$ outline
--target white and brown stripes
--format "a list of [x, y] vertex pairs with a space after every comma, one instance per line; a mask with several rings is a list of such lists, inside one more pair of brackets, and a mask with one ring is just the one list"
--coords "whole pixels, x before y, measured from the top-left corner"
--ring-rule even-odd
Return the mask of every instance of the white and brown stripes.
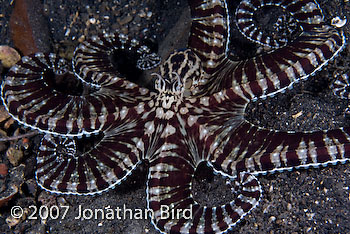
[[304, 168], [326, 166], [330, 164], [343, 163], [350, 160], [349, 152], [350, 138], [350, 128], [345, 128], [334, 130], [305, 133], [279, 132], [258, 128], [246, 122], [233, 130], [217, 144], [217, 149], [209, 160], [214, 166], [214, 167], [234, 175], [242, 171], [245, 171], [256, 174], [264, 174], [268, 172], [290, 170], [293, 168]]
[[[86, 146], [87, 139], [69, 139], [47, 134], [43, 137], [37, 159], [37, 167], [36, 176], [38, 184], [43, 188], [51, 192], [58, 193], [84, 195], [89, 195], [103, 192], [113, 187], [118, 184], [130, 174], [142, 160], [144, 155], [144, 149], [141, 148], [143, 132], [143, 123], [131, 117], [135, 114], [131, 110], [124, 119], [116, 118], [113, 125], [103, 131], [105, 132], [90, 139], [90, 147]], [[85, 142], [78, 151], [75, 146], [78, 141]], [[58, 152], [58, 144], [62, 149], [62, 153]], [[63, 154], [66, 149], [69, 153]]]
[[[252, 40], [260, 39], [265, 44], [271, 41], [251, 28], [249, 19], [256, 9], [273, 4], [290, 12], [304, 30], [300, 36], [277, 50], [239, 62], [236, 67], [226, 58], [230, 29], [227, 3], [223, 0], [189, 0], [193, 21], [188, 50], [174, 52], [162, 66], [155, 87], [158, 93], [154, 93], [125, 79], [126, 75], [114, 63], [113, 58], [130, 52], [134, 56], [131, 60], [139, 70], [151, 67], [159, 62], [157, 56], [136, 41], [122, 35], [107, 35], [94, 37], [76, 48], [73, 60], [74, 73], [69, 71], [69, 66], [55, 55], [36, 54], [22, 59], [10, 72], [2, 86], [2, 97], [9, 112], [23, 124], [54, 135], [44, 135], [39, 151], [36, 177], [40, 186], [52, 192], [68, 194], [97, 194], [107, 190], [122, 182], [137, 166], [142, 160], [148, 160], [150, 164], [147, 189], [148, 206], [154, 213], [153, 222], [160, 231], [166, 233], [223, 233], [232, 227], [257, 205], [261, 196], [261, 188], [254, 174], [331, 164], [348, 161], [350, 153], [350, 128], [310, 133], [295, 133], [264, 130], [250, 124], [244, 120], [244, 112], [247, 104], [253, 99], [273, 94], [314, 73], [340, 52], [345, 42], [344, 36], [331, 26], [325, 25], [318, 4], [314, 1], [282, 0], [243, 0], [236, 13], [243, 30]], [[227, 204], [210, 207], [200, 205], [192, 197], [192, 180], [199, 164], [206, 160], [216, 171], [233, 179], [236, 198]], [[160, 217], [160, 208], [164, 205], [177, 214], [177, 210], [192, 209], [193, 216], [188, 218], [183, 216], [164, 218]], [[198, 83], [207, 81], [211, 84], [198, 95], [184, 96], [186, 89], [191, 90]], [[60, 84], [68, 80], [75, 81], [81, 89], [64, 93]], [[63, 138], [84, 135], [83, 139]], [[283, 24], [283, 20], [277, 24], [277, 28]], [[91, 132], [99, 135], [90, 136]]]
[[[343, 74], [339, 74], [335, 75], [335, 79], [336, 78], [331, 87], [333, 91], [334, 94], [340, 98], [345, 99], [350, 99], [350, 88], [349, 73], [347, 70], [347, 72]], [[344, 112], [346, 116], [350, 116], [350, 105], [348, 105]]]
[[228, 38], [230, 27], [228, 9], [225, 1], [221, 0], [212, 0], [200, 1], [197, 0], [188, 2], [191, 8], [192, 23], [191, 32], [188, 44], [191, 49], [200, 57], [204, 71], [209, 74], [213, 74], [226, 58], [226, 54], [228, 50]]
[[[317, 2], [313, 0], [300, 1], [284, 0], [270, 0], [266, 1], [256, 0], [243, 0], [238, 6], [236, 12], [236, 19], [238, 27], [244, 36], [257, 43], [270, 46], [277, 50], [242, 61], [236, 65], [227, 60], [227, 55], [224, 51], [228, 44], [229, 27], [226, 1], [190, 1], [193, 21], [189, 46], [200, 58], [205, 71], [210, 75], [201, 79], [199, 88], [201, 96], [205, 92], [210, 94], [234, 87], [250, 99], [262, 98], [279, 92], [300, 80], [308, 77], [320, 69], [326, 64], [344, 48], [345, 36], [334, 27], [325, 24], [323, 15]], [[288, 17], [294, 19], [293, 24], [297, 24], [300, 29], [300, 33], [294, 36], [293, 40], [281, 39], [284, 44], [280, 44], [270, 36], [266, 35], [256, 24], [253, 19], [255, 14], [259, 9], [273, 6], [281, 8]], [[219, 48], [211, 40], [215, 36], [221, 38]], [[214, 65], [212, 70], [207, 66], [208, 62]], [[216, 24], [222, 22], [221, 26]]]
[[[320, 27], [323, 23], [323, 15], [319, 7], [318, 3], [313, 0], [298, 1], [290, 0], [270, 0], [266, 1], [258, 0], [242, 0], [236, 10], [236, 21], [238, 28], [245, 37], [257, 43], [275, 48], [278, 48], [285, 45], [288, 42], [285, 40], [281, 40], [271, 35], [266, 34], [256, 23], [256, 20], [254, 20], [254, 14], [260, 9], [267, 6], [272, 6], [281, 7], [285, 12], [285, 14], [288, 14], [288, 18], [291, 16], [299, 25], [302, 31], [306, 32], [311, 30], [315, 27]], [[276, 26], [284, 22], [277, 22]], [[279, 18], [280, 20], [283, 18]]]
[[302, 79], [305, 79], [319, 70], [338, 54], [344, 48], [345, 40], [345, 36], [330, 26], [324, 25], [315, 31], [307, 33], [285, 46], [270, 53], [257, 56], [239, 63], [232, 73], [226, 75], [229, 77], [222, 86], [227, 87], [238, 86], [249, 99], [254, 99], [271, 95], [281, 91]]
[[349, 73], [343, 73], [345, 74], [337, 75], [335, 80], [332, 85], [332, 89], [334, 94], [340, 98], [345, 99], [350, 99], [350, 88]]
[[203, 72], [202, 63], [198, 56], [190, 49], [182, 50], [173, 52], [162, 65], [160, 68], [160, 76], [169, 81], [177, 80], [179, 77], [184, 85], [188, 82], [186, 81], [191, 81], [190, 85], [197, 83], [203, 74], [201, 73]]
[[105, 34], [103, 35], [95, 36], [79, 45], [74, 52], [73, 65], [74, 70], [78, 77], [87, 82], [102, 86], [106, 86], [111, 85], [123, 78], [126, 78], [122, 71], [124, 66], [117, 66], [118, 60], [128, 60], [135, 69], [146, 70], [152, 69], [160, 64], [160, 57], [145, 45], [134, 39], [130, 39], [128, 36], [121, 34]]
[[[163, 155], [152, 162], [151, 165], [148, 184], [148, 207], [153, 210], [154, 219], [153, 221], [156, 227], [163, 233], [177, 233], [181, 234], [194, 233], [223, 233], [234, 226], [238, 222], [258, 204], [261, 194], [261, 189], [259, 183], [255, 177], [247, 173], [241, 173], [233, 178], [234, 187], [235, 191], [238, 195], [233, 201], [227, 204], [215, 207], [209, 207], [203, 206], [194, 201], [191, 192], [193, 179], [195, 168], [194, 162], [183, 156], [184, 147], [177, 144], [173, 145], [169, 144]], [[162, 211], [165, 207], [171, 214], [175, 214], [175, 217], [162, 217]]]
[[[11, 68], [6, 78], [2, 84], [2, 96], [3, 102], [8, 111], [16, 120], [25, 125], [47, 133], [54, 133], [67, 136], [81, 135], [94, 133], [100, 131], [103, 126], [109, 122], [107, 115], [119, 111], [114, 102], [119, 99], [112, 90], [103, 88], [97, 89], [84, 84], [79, 84], [79, 80], [74, 77], [73, 73], [69, 71], [69, 67], [65, 61], [52, 54], [44, 54], [38, 53], [33, 55], [23, 57], [21, 61]], [[68, 81], [73, 84], [73, 90], [66, 87]], [[82, 95], [82, 90], [88, 91], [88, 95]], [[78, 89], [74, 84], [78, 84]]]
[[[107, 75], [101, 71], [100, 76], [96, 70], [93, 74], [97, 74], [94, 81], [80, 80], [74, 73], [70, 71], [70, 67], [66, 61], [53, 54], [46, 54], [39, 53], [23, 57], [21, 61], [11, 68], [6, 79], [2, 84], [2, 98], [6, 108], [15, 119], [26, 126], [34, 128], [46, 133], [57, 134], [64, 136], [80, 136], [85, 134], [98, 133], [105, 125], [112, 124], [107, 116], [118, 115], [126, 107], [132, 107], [141, 100], [146, 101], [151, 99], [151, 94], [148, 89], [140, 87], [134, 83], [118, 77], [111, 74]], [[97, 85], [93, 83], [100, 78], [105, 81]]]

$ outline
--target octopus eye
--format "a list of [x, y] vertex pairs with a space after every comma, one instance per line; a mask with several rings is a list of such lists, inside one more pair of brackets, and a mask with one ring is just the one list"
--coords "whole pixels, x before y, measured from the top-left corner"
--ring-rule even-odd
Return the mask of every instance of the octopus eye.
[[150, 74], [157, 77], [155, 81], [155, 89], [159, 91], [160, 92], [165, 92], [166, 88], [166, 82], [161, 75], [160, 75], [156, 73], [154, 73]]

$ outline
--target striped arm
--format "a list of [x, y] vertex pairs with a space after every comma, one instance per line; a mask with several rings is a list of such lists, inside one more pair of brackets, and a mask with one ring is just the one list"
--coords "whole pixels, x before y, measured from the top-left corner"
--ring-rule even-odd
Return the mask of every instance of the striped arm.
[[[212, 144], [217, 141], [217, 137], [222, 137], [223, 134], [220, 134], [223, 128], [232, 129], [238, 127], [244, 120], [244, 113], [249, 100], [245, 98], [243, 94], [238, 92], [232, 88], [215, 93], [209, 97], [201, 97], [194, 100], [196, 101], [192, 101], [193, 108], [190, 113], [190, 119], [201, 126], [201, 132], [207, 132], [206, 134], [200, 133], [207, 136], [208, 142], [204, 145], [216, 148]], [[206, 151], [210, 148], [206, 147]], [[192, 125], [188, 126], [192, 128]]]
[[345, 99], [350, 99], [350, 88], [349, 73], [344, 73], [346, 74], [338, 75], [336, 78], [336, 79], [332, 85], [332, 90], [334, 94], [340, 98]]
[[338, 54], [343, 49], [345, 42], [345, 37], [332, 27], [324, 25], [311, 32], [306, 32], [297, 39], [286, 46], [276, 50], [270, 53], [261, 55], [241, 62], [233, 69], [226, 71], [225, 79], [222, 84], [216, 84], [219, 88], [226, 87], [232, 87], [240, 85], [239, 89], [250, 99], [254, 99], [267, 96], [283, 90], [299, 80], [307, 78], [319, 70]]
[[[287, 43], [287, 40], [280, 38], [276, 38], [276, 35], [272, 36], [265, 33], [263, 29], [259, 28], [254, 21], [254, 13], [261, 8], [268, 6], [277, 6], [282, 8], [286, 13], [285, 18], [279, 18], [282, 22], [276, 22], [276, 34], [283, 30], [282, 24], [290, 25], [289, 24], [294, 26], [294, 28], [287, 28], [285, 34], [291, 34], [295, 31], [297, 31], [297, 27], [306, 32], [318, 27], [325, 20], [317, 2], [313, 0], [305, 0], [301, 1], [287, 0], [242, 0], [236, 10], [237, 26], [241, 33], [247, 38], [257, 43], [275, 48], [281, 47]], [[287, 23], [282, 21], [288, 21]], [[298, 26], [294, 25], [298, 23]]]
[[69, 69], [67, 62], [53, 54], [46, 54], [38, 53], [30, 56], [23, 57], [21, 61], [11, 68], [6, 78], [2, 84], [2, 97], [4, 105], [13, 118], [22, 124], [49, 134], [59, 134], [65, 136], [77, 136], [86, 134], [97, 133], [107, 125], [111, 124], [111, 119], [108, 118], [111, 114], [120, 112], [125, 107], [133, 107], [136, 103], [132, 95], [124, 91], [127, 90], [136, 93], [144, 97], [143, 101], [151, 98], [148, 90], [144, 88], [140, 88], [135, 84], [120, 79], [115, 83], [120, 89], [116, 89], [111, 87], [94, 87], [89, 84], [80, 82]]
[[[233, 226], [258, 204], [261, 194], [261, 188], [256, 178], [248, 173], [240, 174], [234, 178], [235, 190], [237, 197], [229, 203], [221, 206], [211, 207], [202, 206], [193, 199], [191, 192], [192, 187], [191, 185], [195, 170], [194, 162], [187, 156], [186, 148], [180, 145], [166, 143], [162, 151], [162, 156], [157, 158], [151, 162], [149, 176], [147, 193], [148, 197], [148, 207], [153, 210], [153, 222], [156, 228], [163, 233], [199, 234], [204, 233], [222, 233]], [[167, 217], [168, 213], [171, 216]]]
[[[273, 51], [242, 61], [237, 65], [231, 61], [223, 59], [225, 53], [221, 52], [219, 62], [214, 62], [216, 68], [212, 71], [213, 76], [203, 81], [198, 89], [201, 93], [214, 93], [224, 89], [238, 86], [247, 98], [253, 100], [260, 97], [265, 97], [281, 91], [302, 79], [305, 79], [319, 70], [338, 54], [344, 48], [345, 40], [345, 36], [333, 27], [325, 24], [322, 13], [316, 1], [312, 0], [301, 1], [283, 0], [270, 0], [266, 1], [256, 0], [242, 0], [236, 10], [236, 16], [237, 26], [245, 37], [257, 43], [277, 48]], [[198, 44], [198, 48], [192, 46], [194, 51], [198, 53], [196, 50], [204, 51], [199, 56], [202, 60], [205, 67], [205, 62], [211, 59], [210, 55], [215, 47], [207, 45], [205, 42], [210, 42], [206, 35], [207, 30], [205, 20], [212, 19], [208, 16], [218, 8], [224, 13], [220, 15], [225, 16], [224, 12], [227, 10], [226, 3], [221, 1], [215, 1], [211, 4], [204, 2], [202, 7], [197, 1], [190, 2], [193, 16], [197, 14], [199, 19], [203, 18], [199, 23], [198, 27], [202, 27], [203, 34], [201, 38], [194, 29], [196, 25], [194, 20], [191, 37], [194, 45]], [[263, 30], [258, 27], [253, 19], [254, 12], [265, 6], [272, 6], [281, 7], [292, 22], [280, 22], [280, 26], [286, 24], [296, 25], [300, 29], [286, 29], [289, 36], [278, 38], [274, 33], [274, 39], [270, 36], [264, 34]], [[215, 35], [219, 35], [226, 39], [229, 28], [225, 34], [222, 26], [215, 28], [220, 28]], [[227, 43], [226, 41], [221, 41], [222, 51]], [[216, 4], [222, 4], [215, 8]], [[196, 40], [203, 43], [196, 42]]]
[[[136, 40], [128, 38], [128, 36], [121, 34], [105, 34], [103, 35], [95, 36], [90, 39], [83, 42], [75, 49], [73, 60], [73, 65], [75, 73], [84, 81], [102, 86], [111, 85], [121, 79], [127, 78], [131, 80], [134, 80], [138, 78], [133, 76], [140, 76], [141, 72], [144, 70], [152, 69], [160, 64], [160, 57], [149, 48]], [[124, 82], [130, 83], [126, 79]]]
[[339, 162], [343, 163], [350, 160], [350, 128], [346, 128], [333, 130], [307, 133], [301, 133], [279, 132], [260, 129], [246, 122], [236, 129], [235, 129], [218, 143], [215, 152], [210, 156], [209, 160], [217, 170], [221, 170], [230, 175], [235, 175], [240, 172], [244, 171], [256, 174], [263, 174], [269, 172], [288, 170], [295, 168], [304, 168], [324, 166], [331, 164], [335, 164]]
[[[133, 171], [143, 158], [144, 152], [141, 145], [144, 145], [141, 138], [143, 134], [144, 123], [130, 117], [134, 114], [130, 111], [125, 116], [115, 119], [114, 125], [106, 129], [104, 133], [88, 139], [82, 139], [80, 143], [80, 150], [74, 139], [63, 138], [51, 135], [45, 135], [42, 140], [37, 157], [37, 167], [36, 176], [38, 184], [44, 189], [55, 193], [59, 193], [81, 195], [90, 195], [100, 193], [114, 187], [127, 177]], [[91, 150], [87, 145], [91, 144]]]
[[228, 43], [229, 25], [229, 16], [227, 10], [226, 1], [222, 0], [215, 1], [209, 0], [202, 1], [196, 0], [188, 1], [191, 9], [192, 22], [191, 33], [189, 38], [188, 47], [194, 51], [199, 57], [201, 59], [204, 70], [207, 74], [211, 74], [215, 72], [226, 57]]
[[[349, 73], [347, 70], [347, 72], [341, 75], [339, 73], [336, 77], [336, 79], [333, 83], [331, 88], [332, 88], [333, 93], [337, 96], [342, 99], [350, 99], [350, 88]], [[350, 116], [350, 102], [344, 112], [346, 116]]]

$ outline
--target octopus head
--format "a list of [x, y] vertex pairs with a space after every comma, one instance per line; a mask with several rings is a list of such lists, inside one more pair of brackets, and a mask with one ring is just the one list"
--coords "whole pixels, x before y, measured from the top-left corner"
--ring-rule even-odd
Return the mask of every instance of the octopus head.
[[158, 99], [162, 107], [168, 109], [174, 104], [177, 106], [181, 103], [183, 97], [191, 96], [191, 92], [195, 89], [202, 74], [201, 62], [197, 55], [196, 55], [189, 49], [186, 50], [173, 52], [160, 68], [160, 74], [153, 73], [157, 78], [155, 82], [155, 89], [159, 92]]
[[184, 85], [180, 77], [175, 73], [172, 74], [177, 78], [168, 79], [164, 79], [161, 75], [157, 74], [153, 74], [157, 76], [157, 80], [155, 82], [155, 89], [159, 92], [157, 100], [157, 106], [161, 106], [165, 109], [170, 109], [174, 103], [176, 108], [182, 101], [184, 92]]

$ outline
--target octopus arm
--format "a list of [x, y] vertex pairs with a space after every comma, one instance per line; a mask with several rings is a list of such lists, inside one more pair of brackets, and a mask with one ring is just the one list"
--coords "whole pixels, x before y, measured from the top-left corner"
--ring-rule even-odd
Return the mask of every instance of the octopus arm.
[[350, 160], [350, 128], [344, 128], [326, 131], [308, 132], [281, 132], [263, 129], [257, 127], [245, 122], [221, 139], [215, 151], [209, 159], [210, 163], [217, 169], [229, 175], [234, 176], [243, 171], [250, 172], [257, 174], [264, 174], [271, 172], [289, 170], [296, 168], [304, 168], [324, 166], [331, 164], [335, 164], [339, 162], [344, 163]]
[[103, 133], [87, 138], [80, 139], [70, 138], [48, 134], [43, 137], [37, 157], [37, 167], [36, 176], [38, 184], [43, 188], [51, 192], [57, 193], [81, 195], [89, 195], [98, 194], [116, 186], [126, 179], [141, 162], [144, 158], [148, 145], [142, 139], [144, 132], [144, 122], [132, 119], [133, 114], [131, 110], [124, 117], [115, 117], [113, 125], [105, 128]]
[[195, 201], [192, 195], [192, 182], [196, 167], [196, 163], [193, 158], [188, 153], [190, 150], [187, 145], [173, 139], [168, 138], [163, 149], [161, 156], [150, 162], [149, 178], [147, 192], [148, 206], [153, 212], [153, 217], [152, 221], [156, 228], [163, 233], [193, 234], [206, 233], [223, 233], [234, 226], [238, 222], [258, 204], [261, 194], [260, 184], [254, 176], [248, 173], [242, 173], [236, 176], [233, 180], [236, 186], [235, 188], [239, 195], [233, 200], [226, 204], [213, 207], [209, 207], [202, 205]]

